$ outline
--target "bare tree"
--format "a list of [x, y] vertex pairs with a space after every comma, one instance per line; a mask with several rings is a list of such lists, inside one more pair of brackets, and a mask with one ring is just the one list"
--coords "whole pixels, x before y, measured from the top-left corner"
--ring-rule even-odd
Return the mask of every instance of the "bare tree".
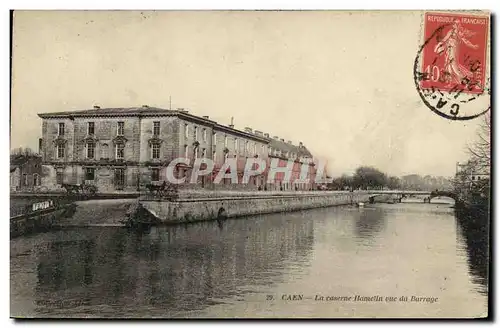
[[16, 157], [26, 157], [35, 156], [38, 154], [31, 149], [32, 148], [26, 148], [20, 147], [18, 148], [12, 149], [10, 155]]
[[468, 151], [471, 157], [471, 161], [475, 163], [478, 166], [486, 167], [490, 167], [491, 155], [491, 120], [490, 111], [484, 115], [484, 118], [479, 127], [476, 140], [473, 144], [468, 146]]

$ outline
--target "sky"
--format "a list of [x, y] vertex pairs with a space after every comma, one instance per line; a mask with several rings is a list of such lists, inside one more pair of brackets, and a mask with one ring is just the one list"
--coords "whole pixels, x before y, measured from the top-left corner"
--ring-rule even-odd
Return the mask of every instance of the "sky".
[[391, 175], [413, 174], [453, 176], [457, 162], [467, 160], [466, 145], [473, 142], [480, 119], [465, 121], [451, 121], [436, 115], [422, 103], [413, 82], [413, 65], [422, 37], [422, 12], [397, 12], [288, 11], [274, 12], [252, 11], [245, 12], [111, 11], [15, 11], [14, 18], [11, 111], [11, 148], [28, 147], [36, 150], [41, 132], [41, 122], [36, 113], [88, 109], [95, 105], [103, 107], [129, 107], [145, 105], [169, 108], [170, 96], [173, 108], [185, 108], [195, 115], [206, 115], [222, 124], [229, 124], [232, 116], [236, 128], [250, 127], [297, 143], [301, 140], [316, 157], [328, 159], [328, 174], [334, 176], [351, 173], [360, 165], [373, 166]]

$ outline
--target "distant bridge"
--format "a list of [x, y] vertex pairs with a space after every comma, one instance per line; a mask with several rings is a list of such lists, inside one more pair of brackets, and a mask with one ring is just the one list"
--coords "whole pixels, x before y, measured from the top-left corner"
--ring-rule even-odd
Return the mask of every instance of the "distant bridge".
[[437, 190], [431, 191], [422, 191], [400, 190], [381, 190], [377, 191], [371, 191], [374, 193], [369, 195], [369, 199], [370, 203], [374, 203], [375, 197], [380, 196], [389, 196], [393, 195], [393, 201], [401, 202], [401, 198], [405, 198], [408, 196], [412, 196], [417, 195], [428, 196], [424, 198], [424, 202], [430, 202], [432, 198], [439, 197], [448, 197], [454, 199], [456, 203], [458, 200], [458, 195], [451, 191], [441, 191]]

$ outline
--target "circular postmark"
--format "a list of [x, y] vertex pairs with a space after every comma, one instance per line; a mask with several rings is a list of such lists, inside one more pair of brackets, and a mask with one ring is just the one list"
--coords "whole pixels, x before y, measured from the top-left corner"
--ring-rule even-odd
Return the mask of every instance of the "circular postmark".
[[418, 94], [426, 106], [440, 116], [452, 120], [468, 120], [476, 118], [484, 114], [490, 110], [490, 82], [487, 76], [487, 58], [486, 54], [487, 46], [488, 17], [475, 16], [428, 14], [425, 18], [425, 41], [420, 47], [415, 60], [413, 70], [415, 83]]

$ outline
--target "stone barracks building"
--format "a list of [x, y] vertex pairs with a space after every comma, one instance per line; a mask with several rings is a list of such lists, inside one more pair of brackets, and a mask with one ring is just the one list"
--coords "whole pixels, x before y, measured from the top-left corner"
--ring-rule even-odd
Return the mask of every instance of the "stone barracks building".
[[[40, 141], [40, 150], [43, 168], [42, 184], [50, 189], [59, 189], [63, 184], [91, 184], [96, 186], [99, 192], [131, 192], [143, 189], [146, 184], [158, 184], [166, 179], [166, 167], [174, 158], [185, 157], [191, 160], [191, 165], [177, 165], [174, 174], [178, 177], [189, 176], [195, 158], [202, 157], [213, 159], [216, 164], [212, 175], [200, 177], [196, 187], [216, 188], [212, 181], [225, 160], [230, 157], [237, 158], [239, 178], [243, 176], [243, 170], [247, 157], [258, 157], [268, 161], [275, 156], [284, 161], [290, 157], [298, 164], [313, 157], [302, 143], [297, 146], [278, 138], [269, 138], [269, 134], [247, 128], [243, 131], [234, 128], [233, 124], [226, 126], [210, 120], [208, 116], [198, 117], [183, 109], [169, 110], [147, 106], [127, 108], [100, 108], [96, 106], [92, 109], [38, 114], [42, 121], [42, 137]], [[273, 183], [266, 184], [267, 169], [261, 176], [253, 177], [246, 186], [222, 186], [229, 188], [249, 188], [275, 190], [301, 189], [308, 190], [314, 187], [312, 183], [296, 185], [282, 184], [279, 174]], [[310, 171], [307, 177], [315, 178], [314, 164], [310, 164]]]

